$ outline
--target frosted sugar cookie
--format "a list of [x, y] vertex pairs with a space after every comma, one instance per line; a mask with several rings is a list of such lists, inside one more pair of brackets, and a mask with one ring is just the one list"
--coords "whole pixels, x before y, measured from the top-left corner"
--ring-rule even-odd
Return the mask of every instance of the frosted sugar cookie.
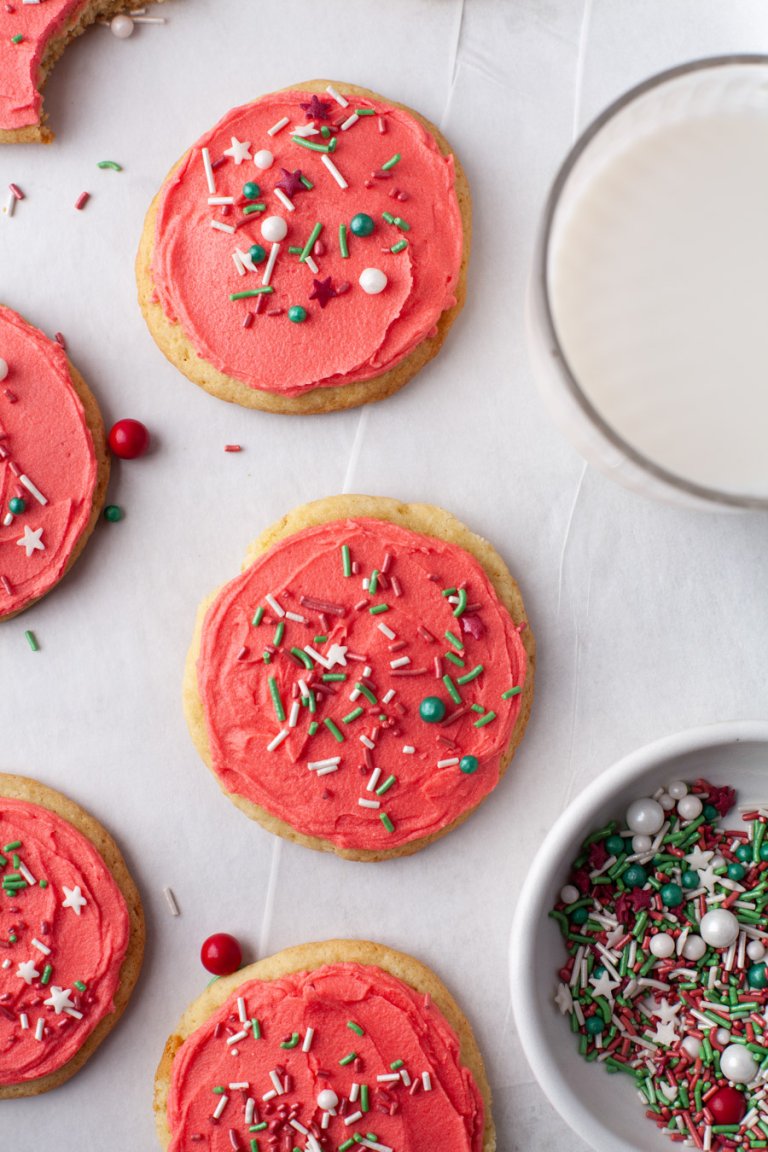
[[385, 397], [400, 388], [438, 351], [464, 300], [471, 220], [469, 189], [460, 166], [440, 132], [420, 115], [361, 87], [317, 81], [268, 95], [228, 113], [175, 164], [148, 212], [137, 262], [139, 298], [149, 328], [164, 354], [190, 379], [218, 397], [250, 407], [289, 413], [310, 413], [351, 407]]
[[496, 551], [441, 508], [364, 496], [341, 496], [302, 506], [262, 535], [249, 552], [243, 572], [202, 605], [187, 665], [184, 703], [195, 743], [225, 792], [241, 809], [272, 831], [312, 847], [367, 861], [414, 852], [458, 825], [499, 783], [522, 737], [533, 697], [534, 642], [518, 587]]

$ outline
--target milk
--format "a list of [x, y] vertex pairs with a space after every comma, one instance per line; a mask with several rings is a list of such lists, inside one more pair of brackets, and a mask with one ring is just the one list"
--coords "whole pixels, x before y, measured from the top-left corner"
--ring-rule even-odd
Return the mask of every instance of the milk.
[[548, 291], [553, 322], [565, 360], [585, 396], [615, 433], [649, 460], [681, 478], [730, 494], [768, 497], [768, 85], [764, 96], [741, 109], [700, 111], [667, 124], [658, 121], [611, 148], [564, 196], [554, 223], [547, 258]]

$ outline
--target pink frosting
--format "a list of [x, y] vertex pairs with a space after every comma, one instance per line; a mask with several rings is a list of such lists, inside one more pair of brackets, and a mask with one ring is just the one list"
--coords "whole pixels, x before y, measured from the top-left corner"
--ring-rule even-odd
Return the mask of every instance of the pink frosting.
[[[80, 400], [72, 386], [67, 359], [61, 347], [9, 309], [0, 306], [0, 356], [8, 365], [8, 375], [0, 384], [0, 618], [23, 607], [44, 594], [60, 579], [90, 517], [97, 478], [96, 454]], [[13, 516], [8, 502], [15, 497], [24, 499], [25, 511]], [[31, 491], [22, 477], [32, 483], [38, 494]]]
[[[521, 692], [504, 698], [505, 693], [524, 684], [528, 659], [520, 635], [481, 565], [462, 548], [382, 521], [360, 518], [307, 529], [275, 545], [220, 591], [205, 617], [197, 674], [214, 770], [226, 790], [253, 802], [304, 833], [353, 849], [391, 849], [438, 832], [484, 798], [498, 784], [501, 762], [520, 712]], [[420, 716], [421, 701], [436, 695], [445, 705], [444, 723], [427, 723]], [[320, 657], [305, 655], [309, 670], [290, 650], [309, 646]], [[461, 605], [442, 591], [459, 588], [467, 610], [454, 617]], [[359, 571], [344, 577], [342, 545]], [[478, 760], [475, 772], [461, 771], [461, 760], [470, 755]], [[443, 676], [449, 676], [461, 703], [454, 702]], [[286, 719], [278, 719], [270, 678]], [[389, 610], [372, 614], [369, 608], [386, 603]], [[375, 594], [370, 591], [373, 570], [377, 570]], [[332, 720], [342, 742], [324, 721]]]
[[[23, 4], [21, 0], [10, 0], [0, 5], [0, 130], [15, 130], [39, 124], [42, 99], [38, 91], [40, 80], [40, 66], [48, 42], [70, 24], [88, 4], [89, 0], [42, 0], [38, 3]], [[20, 35], [24, 38], [18, 43], [13, 43], [13, 38]]]
[[12, 876], [27, 878], [29, 883], [16, 892], [0, 894], [0, 1085], [19, 1084], [56, 1072], [75, 1055], [100, 1021], [113, 1010], [120, 969], [128, 947], [130, 924], [125, 901], [108, 868], [90, 840], [52, 811], [28, 802], [0, 797], [0, 854], [5, 862], [0, 869], [4, 887]]
[[[345, 110], [321, 91], [329, 119], [309, 121], [301, 105], [311, 99], [306, 91], [273, 94], [230, 112], [189, 151], [160, 194], [151, 272], [157, 297], [168, 319], [178, 322], [197, 353], [222, 372], [256, 388], [292, 397], [313, 388], [370, 379], [393, 367], [432, 332], [443, 311], [454, 306], [463, 248], [462, 222], [455, 190], [453, 158], [442, 156], [432, 136], [410, 114], [379, 101], [354, 98]], [[232, 258], [236, 249], [247, 253], [252, 245], [272, 248], [261, 236], [261, 219], [276, 214], [288, 223], [270, 282], [275, 291], [258, 304], [256, 298], [231, 302], [228, 295], [261, 286], [265, 263], [239, 276]], [[376, 115], [360, 117], [347, 131], [336, 132], [337, 148], [330, 157], [349, 185], [342, 190], [317, 154], [293, 142], [293, 126], [339, 124], [357, 108], [373, 110]], [[365, 239], [348, 233], [349, 258], [341, 257], [338, 227], [360, 212], [372, 216], [377, 226]], [[274, 193], [283, 170], [300, 171], [314, 186], [291, 195], [294, 211], [287, 210]], [[233, 139], [250, 143], [251, 156], [266, 148], [275, 156], [267, 171], [223, 155]], [[287, 249], [305, 244], [316, 222], [322, 224], [316, 274]], [[235, 198], [235, 206], [211, 207], [201, 151], [206, 147], [215, 165], [216, 195]], [[383, 270], [389, 281], [379, 295], [367, 295], [358, 283], [360, 273], [369, 266]], [[311, 297], [314, 283], [330, 277], [334, 289], [347, 281], [349, 289], [322, 307]], [[257, 182], [265, 212], [245, 215], [244, 183]], [[297, 304], [309, 312], [305, 323], [290, 323], [286, 311]], [[408, 232], [382, 218], [384, 211], [406, 221]], [[272, 138], [267, 130], [286, 116], [290, 123]], [[398, 153], [402, 158], [388, 173], [380, 167]], [[212, 220], [237, 229], [233, 235], [211, 227]], [[404, 238], [408, 246], [395, 255], [388, 250]], [[244, 317], [258, 309], [250, 328], [243, 328]], [[320, 134], [307, 139], [325, 144]]]
[[[184, 1041], [174, 1058], [167, 1114], [171, 1135], [169, 1152], [184, 1152], [199, 1145], [216, 1152], [248, 1147], [253, 1137], [258, 1147], [335, 1149], [357, 1134], [391, 1152], [420, 1152], [437, 1146], [444, 1152], [480, 1152], [483, 1145], [484, 1109], [482, 1097], [470, 1071], [462, 1065], [458, 1038], [434, 1004], [388, 973], [374, 966], [341, 963], [267, 982], [254, 980], [242, 984], [224, 1005]], [[325, 1127], [318, 1095], [331, 1090], [339, 1100]], [[283, 1091], [268, 1098], [275, 1089], [274, 1071]], [[257, 1019], [260, 1038], [256, 1039], [251, 1020]], [[252, 1123], [246, 1122], [246, 1108], [252, 1109]], [[340, 1064], [352, 1052], [356, 1059]], [[244, 1031], [235, 1044], [227, 1041]]]

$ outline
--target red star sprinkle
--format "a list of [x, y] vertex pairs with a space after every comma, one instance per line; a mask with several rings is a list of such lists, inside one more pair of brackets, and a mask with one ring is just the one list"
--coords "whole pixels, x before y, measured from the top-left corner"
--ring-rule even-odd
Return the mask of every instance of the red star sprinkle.
[[301, 103], [300, 107], [305, 111], [307, 119], [313, 119], [324, 120], [328, 118], [330, 103], [319, 99], [318, 96], [313, 94], [309, 103]]
[[302, 175], [302, 171], [298, 169], [291, 172], [282, 167], [283, 178], [274, 187], [281, 189], [289, 198], [299, 193], [307, 190], [301, 180]]
[[332, 279], [329, 275], [325, 280], [320, 281], [313, 278], [313, 290], [309, 297], [310, 300], [317, 300], [320, 305], [321, 309], [324, 309], [328, 302], [338, 294], [332, 284]]

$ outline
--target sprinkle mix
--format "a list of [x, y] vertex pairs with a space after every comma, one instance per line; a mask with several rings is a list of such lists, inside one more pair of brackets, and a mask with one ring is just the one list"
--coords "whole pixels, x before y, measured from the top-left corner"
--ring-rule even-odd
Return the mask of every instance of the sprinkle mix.
[[[268, 553], [231, 586], [212, 609], [204, 628], [201, 686], [217, 771], [242, 773], [227, 786], [296, 821], [301, 830], [349, 844], [392, 846], [448, 822], [494, 787], [519, 709], [527, 658], [520, 636], [477, 561], [461, 550], [378, 521], [359, 520], [330, 525], [295, 535]], [[252, 754], [241, 758], [244, 737]]]
[[734, 801], [734, 790], [699, 780], [691, 786], [679, 780], [629, 805], [623, 824], [613, 821], [587, 838], [551, 915], [560, 923], [569, 956], [561, 971], [556, 1001], [578, 1038], [581, 1056], [634, 1079], [648, 1116], [674, 1140], [707, 1152], [768, 1148], [768, 939], [765, 908], [768, 903], [768, 808], [742, 812], [748, 828], [720, 828]]

